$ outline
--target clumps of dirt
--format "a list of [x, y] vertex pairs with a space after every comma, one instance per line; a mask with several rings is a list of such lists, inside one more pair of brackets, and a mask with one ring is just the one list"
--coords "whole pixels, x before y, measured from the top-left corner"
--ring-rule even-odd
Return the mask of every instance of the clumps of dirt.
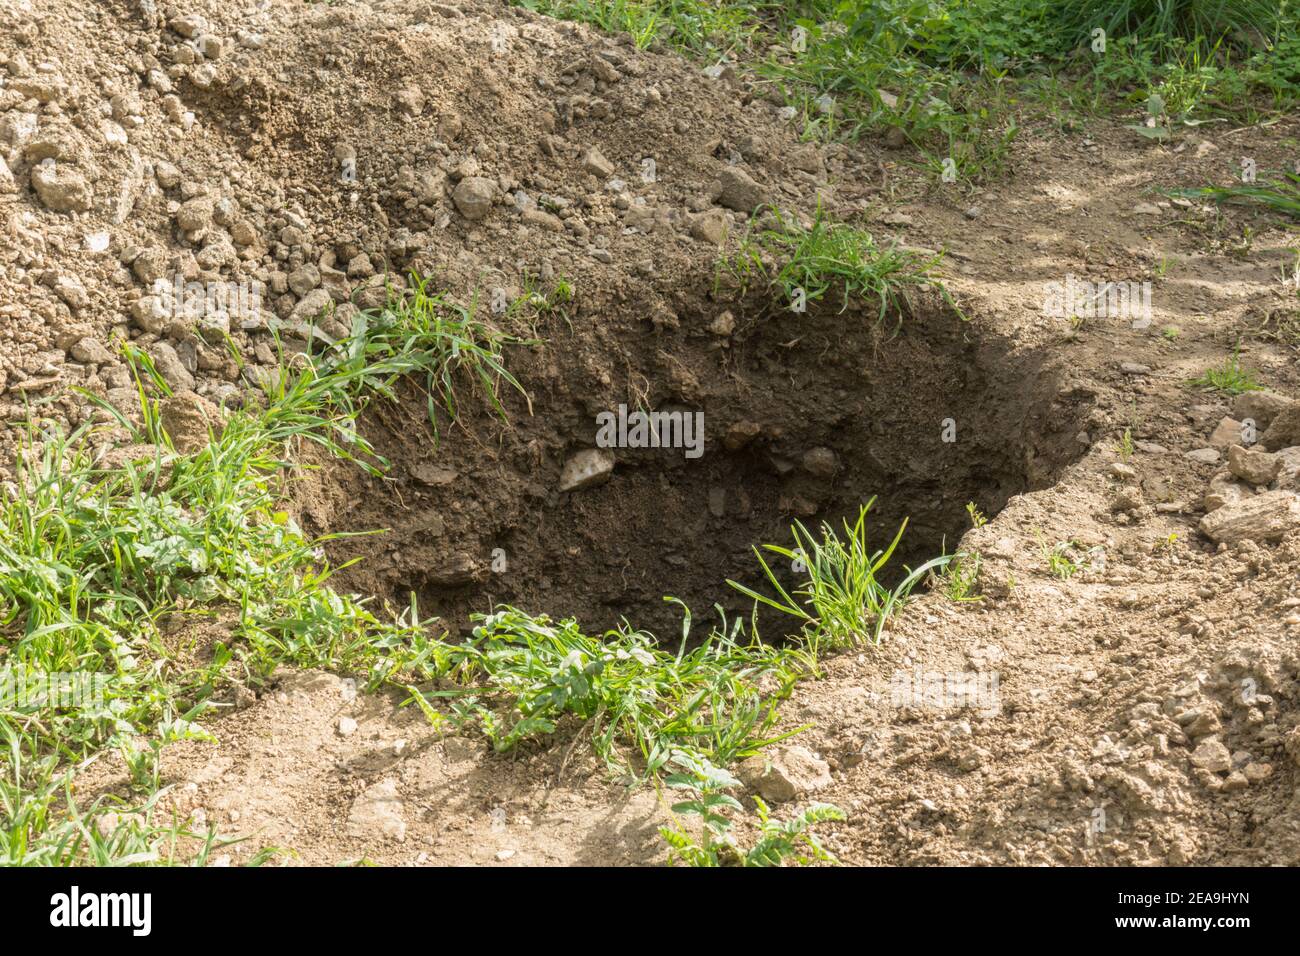
[[501, 3], [329, 5], [283, 0], [254, 6], [222, 0], [189, 3], [55, 1], [20, 4], [0, 38], [0, 209], [14, 242], [1, 251], [0, 418], [17, 419], [28, 400], [44, 400], [48, 417], [71, 424], [108, 417], [69, 388], [74, 385], [129, 409], [135, 404], [131, 376], [116, 347], [126, 341], [149, 354], [170, 387], [236, 406], [278, 373], [277, 336], [292, 353], [345, 335], [357, 310], [377, 305], [414, 270], [466, 298], [495, 289], [513, 301], [529, 282], [567, 278], [580, 292], [571, 317], [598, 324], [608, 309], [634, 301], [650, 315], [667, 315], [675, 291], [691, 284], [760, 201], [847, 217], [870, 195], [876, 167], [841, 147], [803, 144], [772, 103], [735, 78], [711, 79], [677, 59]]
[[[994, 516], [1014, 494], [1045, 486], [1085, 448], [1076, 440], [1091, 397], [1043, 353], [1023, 348], [935, 306], [907, 317], [892, 335], [862, 309], [795, 314], [752, 300], [734, 304], [699, 294], [683, 298], [672, 332], [655, 332], [638, 308], [609, 313], [598, 327], [582, 323], [530, 356], [516, 349], [510, 361], [531, 397], [531, 416], [516, 401], [509, 427], [493, 427], [489, 415], [432, 441], [424, 398], [368, 415], [361, 430], [380, 454], [397, 465], [384, 479], [371, 479], [353, 465], [335, 463], [297, 494], [311, 531], [333, 533], [387, 528], [383, 536], [348, 538], [333, 547], [335, 562], [364, 557], [342, 577], [348, 588], [405, 603], [414, 594], [423, 613], [438, 615], [452, 632], [499, 603], [578, 620], [595, 630], [625, 621], [673, 641], [680, 635], [681, 609], [663, 601], [677, 596], [699, 617], [720, 606], [729, 620], [751, 614], [753, 602], [727, 586], [727, 579], [763, 584], [754, 545], [790, 543], [790, 522], [839, 525], [875, 496], [869, 528], [882, 549], [905, 519], [910, 522], [887, 579], [955, 547], [969, 523], [968, 502]], [[677, 432], [678, 447], [641, 447], [634, 430], [618, 448], [617, 422], [640, 411], [683, 415], [702, 430], [697, 443]], [[774, 614], [763, 619], [779, 638], [789, 623]], [[782, 558], [773, 567], [788, 586], [796, 577]], [[581, 477], [573, 469], [583, 462], [599, 462]]]

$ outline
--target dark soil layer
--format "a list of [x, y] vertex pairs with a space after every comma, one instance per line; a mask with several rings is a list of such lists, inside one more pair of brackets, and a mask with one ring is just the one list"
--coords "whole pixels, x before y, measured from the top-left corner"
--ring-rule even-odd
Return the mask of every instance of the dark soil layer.
[[[433, 442], [423, 398], [372, 410], [362, 431], [394, 466], [387, 480], [370, 479], [353, 466], [332, 464], [300, 499], [311, 531], [332, 533], [388, 528], [383, 536], [349, 538], [334, 545], [335, 560], [365, 555], [361, 567], [344, 572], [347, 586], [404, 604], [415, 593], [423, 614], [438, 614], [453, 633], [464, 627], [469, 614], [504, 603], [605, 629], [625, 620], [670, 640], [680, 633], [681, 609], [662, 600], [668, 594], [684, 601], [699, 618], [721, 604], [729, 618], [750, 613], [752, 603], [725, 584], [730, 577], [756, 586], [763, 578], [751, 547], [765, 543], [791, 544], [789, 526], [796, 517], [810, 527], [856, 515], [859, 506], [877, 495], [871, 523], [873, 547], [885, 547], [903, 519], [910, 520], [892, 574], [951, 549], [968, 526], [967, 501], [992, 516], [1016, 493], [1047, 485], [1083, 448], [1075, 440], [1089, 394], [1060, 394], [1060, 376], [1041, 353], [1019, 350], [935, 302], [891, 328], [866, 311], [781, 313], [753, 300], [731, 305], [738, 329], [727, 345], [705, 331], [722, 307], [695, 298], [668, 330], [632, 311], [605, 324], [549, 330], [543, 350], [516, 349], [510, 360], [532, 399], [533, 415], [514, 398], [508, 429], [481, 408]], [[555, 490], [566, 458], [595, 442], [598, 412], [637, 408], [704, 412], [704, 454], [689, 459], [682, 448], [619, 449], [611, 481], [567, 494]], [[759, 620], [764, 636], [779, 636], [786, 624], [773, 612]], [[780, 558], [773, 566], [790, 582], [790, 570]]]

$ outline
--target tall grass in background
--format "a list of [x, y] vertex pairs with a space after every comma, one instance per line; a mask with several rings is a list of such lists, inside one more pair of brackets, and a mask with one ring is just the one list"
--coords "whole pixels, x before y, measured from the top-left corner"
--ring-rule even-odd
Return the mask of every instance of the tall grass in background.
[[[1281, 111], [1300, 101], [1300, 19], [1291, 0], [864, 0], [749, 0], [518, 0], [534, 10], [630, 34], [638, 46], [667, 45], [707, 63], [734, 62], [790, 105], [806, 139], [852, 139], [898, 129], [931, 164], [953, 157], [962, 181], [978, 182], [1001, 173], [1018, 126], [1017, 114], [1031, 108], [1057, 116], [1143, 103], [1155, 92], [1170, 102], [1181, 98], [1188, 113], [1241, 116], [1252, 123], [1260, 110]], [[1089, 52], [1095, 29], [1107, 31], [1106, 54]], [[795, 51], [794, 30], [804, 30], [805, 48]]]

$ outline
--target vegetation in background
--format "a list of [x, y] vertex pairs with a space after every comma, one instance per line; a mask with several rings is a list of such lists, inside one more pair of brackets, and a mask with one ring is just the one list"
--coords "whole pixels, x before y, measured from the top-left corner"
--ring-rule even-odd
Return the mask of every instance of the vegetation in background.
[[1243, 44], [1276, 37], [1284, 19], [1284, 5], [1276, 0], [1052, 0], [1049, 13], [1052, 22], [1058, 24], [1066, 36], [1086, 36], [1094, 29], [1101, 28], [1109, 35], [1129, 35], [1144, 40], [1155, 40], [1167, 43], [1201, 40], [1216, 42], [1227, 39]]
[[[1046, 110], [1067, 128], [1077, 127], [1076, 116], [1138, 106], [1159, 95], [1173, 125], [1231, 116], [1253, 123], [1263, 112], [1280, 113], [1300, 101], [1300, 16], [1287, 0], [871, 0], [515, 0], [523, 7], [629, 34], [638, 46], [667, 45], [710, 65], [726, 62], [746, 70], [790, 107], [805, 139], [853, 139], [897, 129], [937, 174], [950, 158], [960, 181], [977, 182], [1001, 171], [1018, 127], [1017, 114]], [[1105, 52], [1093, 52], [1093, 30], [1106, 30]]]

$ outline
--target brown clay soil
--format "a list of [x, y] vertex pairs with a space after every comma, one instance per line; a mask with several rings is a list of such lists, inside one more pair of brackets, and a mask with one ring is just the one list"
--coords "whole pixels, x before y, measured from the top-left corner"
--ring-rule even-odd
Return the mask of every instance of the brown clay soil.
[[[919, 592], [879, 646], [829, 657], [823, 678], [797, 686], [782, 719], [830, 772], [815, 798], [842, 806], [849, 818], [824, 828], [828, 848], [850, 864], [1300, 864], [1300, 529], [1297, 525], [1296, 340], [1271, 334], [1298, 305], [1280, 276], [1295, 264], [1294, 238], [1274, 219], [1169, 198], [1159, 190], [1226, 180], [1244, 154], [1271, 170], [1291, 159], [1300, 123], [1238, 129], [1222, 124], [1163, 146], [1139, 139], [1119, 121], [1093, 121], [1086, 137], [1028, 122], [1007, 173], [976, 194], [927, 181], [904, 150], [801, 143], [774, 103], [742, 80], [710, 77], [683, 59], [485, 0], [319, 4], [217, 0], [9, 0], [0, 23], [0, 414], [7, 423], [0, 458], [11, 457], [29, 405], [73, 425], [96, 413], [73, 386], [131, 405], [130, 377], [109, 343], [127, 337], [152, 354], [171, 385], [232, 405], [276, 365], [266, 319], [225, 328], [250, 362], [237, 367], [214, 332], [158, 317], [148, 293], [156, 277], [259, 282], [287, 340], [329, 302], [334, 333], [412, 269], [467, 298], [477, 288], [523, 292], [525, 275], [570, 278], [578, 293], [568, 315], [506, 330], [541, 340], [508, 356], [532, 403], [510, 395], [506, 426], [472, 398], [435, 445], [419, 393], [366, 414], [365, 434], [395, 467], [383, 481], [344, 463], [306, 460], [292, 503], [309, 532], [389, 531], [335, 542], [332, 558], [360, 557], [340, 586], [437, 614], [452, 635], [499, 602], [607, 628], [624, 619], [671, 639], [681, 624], [671, 594], [705, 618], [716, 603], [731, 617], [751, 610], [725, 579], [758, 580], [751, 545], [782, 540], [791, 520], [838, 520], [874, 494], [878, 537], [910, 517], [902, 558], [911, 564], [957, 546], [983, 555], [979, 603]], [[611, 778], [569, 726], [549, 745], [498, 757], [480, 739], [437, 732], [398, 696], [353, 694], [346, 675], [288, 672], [209, 728], [219, 741], [172, 746], [162, 761], [173, 807], [248, 840], [222, 851], [222, 863], [279, 845], [282, 863], [646, 864], [663, 861], [664, 799]], [[873, 302], [793, 314], [770, 293], [717, 281], [718, 245], [733, 249], [754, 199], [865, 225], [878, 239], [946, 253], [942, 271], [964, 319], [931, 290], [880, 326]], [[618, 406], [704, 411], [705, 454], [621, 449], [610, 481], [570, 493], [556, 488], [566, 460], [593, 442], [595, 415]], [[1044, 285], [1066, 280], [1153, 282], [1153, 321], [1045, 317]], [[900, 705], [892, 682], [897, 674], [997, 674], [996, 707]], [[1186, 384], [1237, 347], [1277, 400], [1236, 400]], [[1226, 462], [1244, 418], [1256, 419], [1281, 470], [1252, 489]], [[1200, 525], [1206, 511], [1255, 498], [1274, 508], [1238, 534]], [[1092, 552], [1089, 566], [1066, 580], [1052, 574], [1042, 548], [1066, 540]], [[486, 206], [453, 198], [463, 181], [480, 180]], [[216, 45], [186, 42], [196, 16]], [[970, 531], [968, 501], [992, 519]], [[338, 173], [355, 156], [355, 183]]]

